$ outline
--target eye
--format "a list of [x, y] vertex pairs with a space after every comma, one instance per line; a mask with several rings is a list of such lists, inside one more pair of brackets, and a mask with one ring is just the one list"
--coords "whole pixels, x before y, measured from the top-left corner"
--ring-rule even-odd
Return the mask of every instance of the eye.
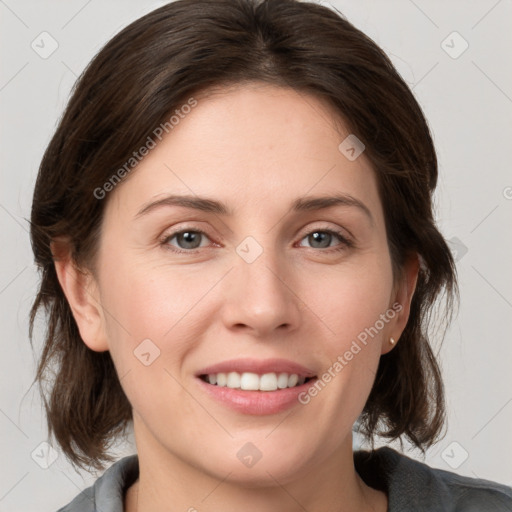
[[[198, 229], [188, 228], [165, 235], [160, 244], [167, 249], [177, 253], [193, 253], [197, 250], [208, 246], [201, 243], [204, 238], [209, 239], [206, 233]], [[315, 229], [304, 236], [301, 240], [307, 239], [311, 249], [320, 249], [324, 252], [332, 252], [341, 251], [354, 246], [353, 242], [346, 238], [343, 233], [328, 229]], [[339, 243], [332, 246], [332, 241], [336, 242], [336, 238]]]
[[306, 235], [302, 240], [307, 239], [312, 249], [327, 249], [331, 247], [331, 242], [337, 239], [342, 242], [332, 250], [339, 251], [353, 246], [353, 243], [349, 240], [340, 232], [327, 229], [316, 229]]
[[[201, 247], [201, 241], [202, 237], [208, 238], [206, 234], [203, 231], [191, 229], [187, 229], [166, 235], [161, 244], [166, 246], [171, 250], [178, 252], [191, 252]], [[178, 246], [176, 249], [170, 242], [175, 239]]]

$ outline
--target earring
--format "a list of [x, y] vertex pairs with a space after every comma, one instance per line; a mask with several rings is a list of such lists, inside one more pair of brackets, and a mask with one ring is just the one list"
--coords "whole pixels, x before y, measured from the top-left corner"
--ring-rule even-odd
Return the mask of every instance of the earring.
[[395, 344], [395, 340], [392, 336], [389, 341], [391, 345], [394, 345]]

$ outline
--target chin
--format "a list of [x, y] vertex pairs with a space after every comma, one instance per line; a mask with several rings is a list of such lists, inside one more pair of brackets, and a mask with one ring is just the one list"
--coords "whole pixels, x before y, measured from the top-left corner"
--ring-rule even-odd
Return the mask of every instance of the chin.
[[304, 476], [310, 472], [316, 458], [321, 458], [318, 453], [316, 457], [314, 447], [305, 443], [303, 437], [299, 439], [286, 434], [285, 429], [278, 434], [277, 431], [266, 439], [270, 430], [265, 428], [265, 431], [233, 438], [226, 444], [216, 444], [215, 448], [208, 456], [210, 461], [206, 466], [203, 459], [198, 462], [206, 472], [217, 479], [222, 480], [229, 474], [228, 480], [248, 488], [259, 488], [271, 486], [275, 486], [277, 480], [282, 485]]

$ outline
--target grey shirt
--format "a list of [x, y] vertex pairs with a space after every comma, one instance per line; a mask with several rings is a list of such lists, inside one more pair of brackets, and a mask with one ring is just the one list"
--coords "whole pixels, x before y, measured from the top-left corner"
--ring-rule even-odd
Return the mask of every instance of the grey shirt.
[[[501, 484], [486, 480], [460, 476], [452, 472], [432, 468], [425, 464], [410, 458], [388, 447], [382, 447], [372, 452], [362, 451], [354, 451], [354, 462], [356, 470], [363, 480], [370, 486], [386, 492], [388, 496], [389, 504], [388, 512], [512, 512], [512, 488]], [[90, 487], [86, 489], [67, 505], [56, 512], [123, 512], [123, 501], [126, 490], [138, 477], [138, 455], [132, 455], [123, 458], [115, 463]]]

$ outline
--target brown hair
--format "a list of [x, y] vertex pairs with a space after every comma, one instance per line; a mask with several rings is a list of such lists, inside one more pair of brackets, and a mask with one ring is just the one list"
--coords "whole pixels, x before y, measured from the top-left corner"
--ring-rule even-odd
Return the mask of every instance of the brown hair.
[[133, 413], [122, 389], [109, 352], [94, 352], [84, 344], [56, 274], [49, 242], [59, 237], [67, 237], [76, 267], [93, 271], [105, 200], [99, 200], [96, 193], [163, 122], [195, 92], [258, 80], [325, 98], [335, 112], [366, 146], [365, 153], [375, 169], [384, 212], [394, 278], [399, 279], [407, 255], [417, 252], [422, 262], [408, 322], [397, 347], [381, 358], [375, 381], [360, 419], [360, 428], [372, 442], [375, 434], [392, 439], [407, 438], [422, 451], [437, 439], [445, 420], [444, 391], [440, 373], [427, 334], [436, 300], [444, 288], [449, 312], [458, 290], [453, 257], [433, 218], [432, 199], [438, 176], [436, 155], [428, 125], [415, 98], [384, 52], [368, 37], [337, 13], [318, 4], [291, 0], [179, 0], [157, 9], [129, 25], [103, 47], [77, 81], [60, 123], [43, 156], [34, 192], [31, 219], [31, 239], [36, 262], [42, 274], [40, 287], [30, 314], [30, 340], [37, 312], [43, 307], [48, 316], [45, 340], [35, 380], [39, 382], [50, 431], [74, 466], [103, 468], [112, 442], [123, 432]]

